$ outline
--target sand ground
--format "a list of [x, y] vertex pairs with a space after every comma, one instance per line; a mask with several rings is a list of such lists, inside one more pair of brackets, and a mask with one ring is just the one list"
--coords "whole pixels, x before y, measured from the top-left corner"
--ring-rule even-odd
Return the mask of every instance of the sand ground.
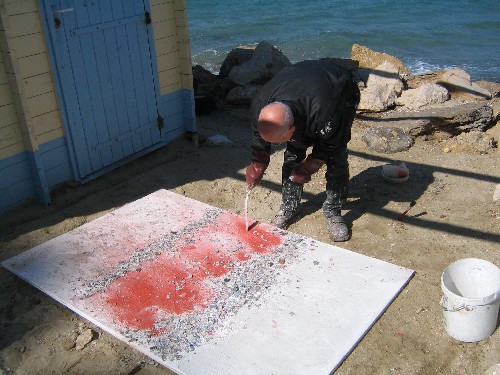
[[[352, 224], [353, 238], [340, 247], [415, 270], [415, 276], [335, 373], [340, 374], [485, 374], [500, 363], [500, 328], [488, 339], [475, 343], [462, 343], [450, 337], [444, 329], [442, 320], [440, 276], [448, 265], [459, 258], [478, 257], [500, 265], [500, 201], [493, 201], [495, 186], [500, 183], [500, 161], [498, 149], [483, 154], [472, 152], [443, 152], [441, 142], [419, 138], [411, 150], [389, 155], [369, 151], [361, 138], [364, 130], [355, 124], [350, 145], [351, 194], [344, 211], [345, 217]], [[33, 202], [0, 216], [0, 260], [7, 259], [159, 189], [166, 189], [238, 214], [243, 214], [245, 191], [244, 173], [250, 154], [247, 114], [246, 109], [231, 109], [197, 117], [199, 132], [205, 136], [226, 135], [233, 143], [212, 146], [206, 142], [197, 145], [183, 138], [85, 185], [67, 184], [53, 191], [53, 203], [49, 208]], [[2, 268], [0, 272], [0, 374], [172, 374], [168, 370], [78, 316]], [[321, 170], [306, 187], [302, 204], [302, 217], [288, 230], [325, 242], [330, 242], [321, 209], [325, 186]], [[252, 193], [249, 216], [268, 223], [280, 205], [280, 170], [283, 150], [277, 148], [262, 184]], [[386, 182], [380, 175], [382, 164], [404, 162], [410, 170], [409, 182], [401, 184]], [[417, 202], [402, 222], [396, 220], [413, 199]], [[89, 329], [94, 331], [93, 339], [82, 348], [78, 345]]]

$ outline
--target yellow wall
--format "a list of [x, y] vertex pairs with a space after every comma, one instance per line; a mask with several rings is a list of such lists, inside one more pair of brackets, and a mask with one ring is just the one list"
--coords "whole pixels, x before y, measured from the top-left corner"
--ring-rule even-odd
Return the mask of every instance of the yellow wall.
[[55, 88], [53, 81], [39, 12], [37, 7], [36, 0], [0, 0], [0, 11], [2, 18], [2, 31], [0, 47], [8, 83], [6, 87], [11, 93], [13, 106], [17, 119], [16, 124], [8, 125], [4, 123], [4, 118], [0, 118], [0, 130], [8, 126], [10, 133], [16, 133], [21, 135], [22, 141], [17, 143], [17, 147], [3, 147], [3, 141], [0, 147], [0, 158], [4, 158], [21, 152], [21, 143], [26, 151], [37, 151], [40, 144], [61, 137], [64, 133], [57, 103]]
[[187, 17], [185, 0], [151, 0], [150, 4], [153, 24], [153, 34], [154, 34], [161, 95], [169, 94], [178, 90], [183, 89], [192, 90], [192, 70]]
[[[19, 153], [24, 151], [24, 146], [14, 106], [3, 58], [3, 54], [0, 54], [0, 159], [2, 159]], [[0, 38], [4, 39], [4, 31], [0, 29]]]

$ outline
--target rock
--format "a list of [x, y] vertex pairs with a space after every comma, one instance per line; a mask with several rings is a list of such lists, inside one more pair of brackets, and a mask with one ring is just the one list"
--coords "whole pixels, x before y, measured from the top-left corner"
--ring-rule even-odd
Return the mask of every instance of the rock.
[[500, 118], [500, 97], [496, 97], [492, 99], [489, 104], [492, 109], [492, 115], [495, 120], [499, 120]]
[[[393, 111], [386, 113], [377, 120], [378, 126], [382, 120], [394, 126], [396, 122], [402, 128], [414, 135], [427, 134], [435, 130], [445, 130], [452, 134], [459, 134], [464, 131], [478, 130], [485, 131], [489, 125], [493, 123], [492, 110], [486, 101], [478, 102], [465, 103], [449, 101], [449, 106], [443, 106], [418, 110], [409, 112]], [[415, 127], [409, 129], [408, 124], [413, 124]]]
[[484, 132], [491, 136], [494, 140], [496, 147], [499, 147], [500, 145], [500, 123], [497, 121], [495, 125], [491, 127], [490, 127]]
[[[413, 144], [415, 137], [424, 135], [440, 141], [450, 141], [444, 145], [447, 151], [471, 149], [486, 152], [498, 142], [499, 135], [493, 131], [499, 127], [491, 127], [500, 116], [500, 83], [483, 81], [471, 82], [468, 74], [460, 69], [436, 71], [413, 76], [400, 60], [384, 53], [379, 53], [359, 45], [353, 45], [352, 59], [328, 58], [320, 59], [334, 62], [352, 71], [361, 90], [361, 99], [358, 109], [357, 123], [367, 128], [365, 139], [369, 147], [380, 152], [392, 153], [408, 149]], [[219, 77], [198, 66], [193, 68], [195, 94], [196, 114], [206, 113], [216, 108], [215, 98], [223, 98], [227, 104], [248, 106], [261, 86], [287, 65], [291, 65], [289, 60], [275, 47], [265, 40], [254, 47], [240, 46], [231, 51], [221, 66]], [[448, 139], [468, 132], [453, 142]], [[401, 107], [393, 111], [396, 104]]]
[[443, 142], [442, 147], [443, 151], [448, 152], [470, 152], [485, 153], [492, 150], [495, 146], [493, 137], [483, 132], [477, 131], [472, 131], [470, 132], [464, 132], [455, 137], [449, 139]]
[[412, 136], [398, 128], [382, 127], [372, 127], [364, 134], [363, 139], [370, 150], [383, 153], [394, 153], [407, 150], [414, 144], [414, 139]]
[[[455, 103], [447, 107], [430, 108], [408, 112], [399, 110], [390, 111], [376, 117], [358, 115], [355, 124], [367, 128], [364, 139], [370, 149], [380, 152], [392, 153], [408, 149], [413, 144], [413, 140], [418, 136], [432, 134], [437, 134], [446, 139], [462, 133], [475, 131], [482, 134], [492, 122], [492, 111], [487, 102]], [[489, 150], [494, 144], [493, 137], [489, 135], [482, 136], [481, 140], [470, 135], [468, 142], [463, 139], [462, 143], [470, 145], [476, 144], [474, 150]], [[465, 147], [452, 146], [456, 150], [465, 149]], [[394, 138], [401, 137], [400, 143]]]
[[500, 375], [500, 363], [498, 363], [493, 365], [487, 369], [484, 375]]
[[243, 85], [247, 84], [258, 85], [264, 84], [285, 67], [291, 65], [289, 59], [280, 51], [275, 47], [266, 41], [262, 41], [257, 46], [250, 60], [247, 61], [238, 66], [234, 66], [227, 77], [233, 82], [239, 85]]
[[93, 330], [89, 329], [84, 329], [78, 336], [76, 339], [76, 344], [75, 349], [77, 350], [81, 350], [83, 349], [94, 339], [95, 333]]
[[361, 112], [382, 112], [394, 106], [396, 98], [403, 92], [404, 85], [399, 76], [398, 67], [391, 63], [386, 61], [380, 65], [373, 71], [369, 75], [367, 82], [367, 87], [361, 91], [361, 97], [358, 109]]
[[206, 144], [209, 145], [217, 146], [224, 145], [229, 145], [235, 143], [232, 141], [226, 136], [222, 134], [217, 134], [212, 136], [211, 136], [206, 139]]
[[499, 201], [500, 199], [500, 184], [498, 184], [495, 186], [495, 190], [493, 196], [493, 200], [495, 201]]
[[470, 75], [462, 69], [456, 68], [455, 69], [447, 70], [438, 77], [437, 83], [447, 88], [450, 93], [452, 98], [457, 99], [479, 100], [490, 99], [492, 98], [491, 93], [486, 89], [475, 83], [470, 81]]
[[72, 350], [76, 346], [76, 342], [73, 340], [67, 340], [69, 341], [65, 341], [63, 345], [63, 348], [68, 351]]
[[[443, 81], [449, 76], [451, 71], [443, 70], [429, 72], [414, 76], [406, 82], [408, 89], [414, 89], [426, 83], [436, 84]], [[485, 81], [478, 81], [474, 84], [470, 82], [470, 77], [465, 71], [459, 72], [461, 69], [456, 69], [457, 74], [462, 75], [465, 82], [461, 82], [467, 86], [479, 86], [479, 90], [484, 92], [487, 97], [488, 93], [494, 98], [499, 96], [500, 90], [500, 83]], [[462, 95], [464, 99], [476, 100], [479, 99], [483, 100], [488, 98], [483, 96], [468, 96]], [[452, 98], [456, 98], [459, 94], [456, 90], [452, 94]], [[446, 83], [442, 86], [445, 87]]]
[[[371, 128], [383, 128], [392, 129], [397, 128], [404, 133], [414, 137], [424, 134], [432, 133], [433, 128], [430, 119], [426, 118], [417, 118], [405, 117], [406, 113], [396, 112], [389, 112], [389, 116], [375, 119], [367, 119], [359, 121], [359, 120], [355, 123], [368, 129]], [[400, 114], [400, 118], [397, 114]]]
[[230, 51], [224, 60], [220, 68], [219, 73], [219, 77], [224, 78], [228, 77], [230, 72], [233, 67], [241, 65], [251, 59], [253, 55], [255, 50], [255, 46], [240, 46]]
[[258, 90], [259, 90], [260, 86], [246, 85], [242, 86], [237, 86], [234, 88], [227, 94], [225, 99], [227, 103], [235, 105], [250, 105], [252, 100]]
[[199, 65], [195, 65], [197, 66], [192, 67], [193, 81], [193, 88], [196, 95], [203, 95], [216, 96], [218, 91], [221, 84], [221, 81], [218, 76], [217, 76], [206, 69]]
[[442, 86], [435, 84], [430, 83], [426, 83], [415, 89], [410, 89], [402, 92], [401, 96], [395, 100], [396, 105], [404, 106], [407, 109], [413, 110], [418, 109], [427, 105], [432, 104], [437, 104], [442, 103], [449, 99], [449, 94], [447, 89]]
[[431, 118], [432, 122], [437, 126], [447, 127], [452, 129], [454, 134], [458, 134], [464, 131], [479, 130], [484, 131], [494, 122], [492, 109], [486, 102], [473, 102], [469, 103], [459, 104], [450, 108], [437, 108], [431, 113], [437, 114], [437, 118]]
[[361, 99], [358, 108], [359, 112], [381, 112], [385, 111], [389, 109], [389, 102], [394, 103], [396, 98], [395, 94], [390, 92], [387, 94], [386, 90], [382, 87], [374, 87], [372, 88], [363, 90], [361, 94]]
[[479, 86], [491, 93], [492, 97], [495, 98], [500, 96], [500, 83], [496, 82], [491, 82], [482, 80], [475, 83], [479, 85]]
[[216, 99], [221, 88], [221, 80], [215, 75], [198, 64], [192, 68], [193, 76], [193, 84], [195, 104], [195, 111], [197, 115], [207, 114], [217, 109]]
[[409, 89], [413, 89], [417, 88], [426, 83], [436, 84], [439, 78], [439, 77], [446, 71], [442, 70], [440, 71], [428, 72], [417, 75], [416, 75], [412, 77], [406, 81], [407, 87]]
[[410, 79], [413, 75], [405, 65], [397, 58], [392, 56], [385, 53], [376, 52], [372, 50], [367, 47], [357, 44], [353, 44], [351, 54], [351, 59], [358, 62], [359, 68], [372, 69], [377, 69], [379, 65], [383, 64], [385, 62], [389, 62], [396, 66], [399, 74], [404, 80]]

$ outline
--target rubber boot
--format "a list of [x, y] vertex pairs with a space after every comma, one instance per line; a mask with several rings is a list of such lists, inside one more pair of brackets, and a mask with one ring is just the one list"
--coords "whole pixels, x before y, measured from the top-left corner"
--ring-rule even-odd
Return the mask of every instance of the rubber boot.
[[281, 229], [286, 229], [297, 218], [299, 213], [298, 206], [300, 202], [303, 189], [303, 185], [295, 183], [289, 180], [285, 179], [283, 183], [282, 192], [282, 202], [280, 208], [278, 212], [272, 221], [271, 224]]
[[345, 198], [347, 189], [345, 187], [344, 189], [328, 190], [326, 192], [327, 197], [323, 205], [323, 211], [327, 221], [327, 226], [331, 240], [335, 242], [342, 242], [350, 240], [350, 231], [344, 219], [341, 215], [341, 208], [343, 203], [345, 203]]

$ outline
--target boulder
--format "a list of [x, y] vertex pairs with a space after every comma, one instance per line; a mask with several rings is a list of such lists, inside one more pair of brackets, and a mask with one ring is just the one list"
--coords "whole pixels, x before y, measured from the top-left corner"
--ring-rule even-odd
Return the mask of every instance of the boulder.
[[403, 106], [407, 109], [412, 110], [418, 109], [425, 106], [432, 104], [437, 104], [445, 102], [449, 99], [449, 94], [447, 89], [442, 86], [435, 84], [430, 83], [426, 83], [417, 88], [406, 90], [402, 92], [401, 96], [396, 99], [396, 105]]
[[451, 95], [452, 99], [479, 100], [490, 99], [492, 98], [491, 92], [477, 84], [478, 83], [471, 82], [471, 78], [469, 74], [463, 70], [458, 68], [454, 68], [443, 72], [437, 79], [437, 83], [447, 88]]
[[408, 150], [414, 144], [414, 137], [400, 129], [399, 128], [375, 126], [376, 127], [369, 128], [367, 132], [363, 135], [363, 139], [370, 150], [383, 153], [394, 153]]
[[216, 96], [221, 84], [221, 81], [218, 76], [212, 73], [206, 69], [199, 65], [197, 65], [192, 67], [194, 95], [201, 95]]
[[207, 114], [217, 109], [216, 98], [218, 95], [221, 88], [221, 80], [215, 75], [201, 66], [197, 65], [192, 68], [193, 78], [193, 84], [195, 104], [195, 113], [198, 115]]
[[423, 73], [418, 75], [415, 75], [407, 80], [406, 81], [407, 89], [414, 89], [419, 87], [422, 85], [427, 83], [434, 84], [438, 81], [439, 76], [445, 72], [446, 71], [442, 70], [440, 71], [436, 71]]
[[406, 80], [413, 76], [407, 67], [397, 58], [393, 56], [383, 53], [377, 52], [372, 50], [367, 47], [357, 44], [353, 44], [351, 54], [351, 59], [358, 62], [359, 68], [372, 69], [377, 69], [379, 65], [385, 62], [389, 62], [393, 65], [397, 67], [399, 75]]
[[481, 80], [480, 81], [476, 81], [476, 85], [477, 84], [484, 89], [491, 93], [491, 94], [493, 98], [500, 97], [500, 83], [498, 82], [492, 82]]
[[494, 123], [493, 111], [490, 105], [484, 101], [479, 102], [461, 103], [450, 108], [445, 107], [436, 109], [431, 112], [433, 115], [437, 114], [438, 116], [432, 118], [432, 123], [436, 126], [450, 129], [453, 134], [459, 134], [465, 131], [466, 132], [475, 130], [484, 131]]
[[447, 106], [442, 106], [424, 109], [408, 112], [392, 111], [383, 115], [380, 120], [388, 121], [392, 123], [397, 122], [401, 122], [403, 126], [408, 124], [404, 121], [424, 121], [428, 124], [424, 127], [408, 129], [413, 135], [426, 134], [435, 130], [446, 130], [453, 134], [459, 134], [464, 131], [468, 132], [474, 130], [484, 131], [494, 122], [492, 110], [487, 101], [465, 103], [453, 101], [449, 101]]
[[[454, 69], [452, 70], [441, 70], [430, 72], [428, 72], [414, 76], [406, 82], [408, 89], [415, 89], [426, 83], [438, 84], [438, 83], [444, 87], [453, 85], [453, 82], [447, 83], [445, 82], [450, 79], [453, 81], [452, 75], [456, 74], [457, 76], [457, 81], [461, 81], [460, 83], [466, 88], [465, 93], [470, 90], [472, 86], [477, 89], [476, 91], [483, 94], [475, 95], [464, 95], [459, 99], [472, 100], [481, 100], [488, 99], [489, 95], [494, 98], [499, 96], [500, 92], [500, 83], [481, 80], [474, 83], [470, 82], [470, 75], [461, 69]], [[451, 93], [451, 98], [457, 98], [460, 94], [459, 86], [458, 88], [456, 84]]]
[[236, 86], [227, 94], [225, 99], [227, 104], [238, 105], [250, 105], [253, 98], [261, 86], [247, 85], [242, 86]]
[[402, 111], [398, 110], [390, 111], [376, 117], [365, 115], [357, 116], [356, 125], [366, 127], [367, 131], [363, 139], [369, 148], [379, 152], [393, 153], [405, 150], [412, 146], [414, 138], [418, 136], [438, 133], [447, 138], [472, 131], [483, 132], [494, 122], [492, 110], [487, 101], [470, 103], [450, 102], [448, 106], [410, 111]]
[[399, 75], [399, 68], [390, 62], [385, 61], [369, 74], [367, 81], [367, 85], [365, 89], [361, 91], [360, 103], [357, 109], [361, 112], [380, 112], [385, 111], [390, 108], [394, 107], [396, 98], [403, 92], [404, 85]]
[[219, 78], [225, 78], [229, 76], [229, 74], [233, 67], [241, 65], [251, 59], [255, 50], [255, 46], [240, 46], [230, 51], [226, 58], [224, 60], [220, 68], [219, 73]]
[[444, 141], [441, 146], [444, 152], [467, 152], [486, 153], [493, 150], [495, 147], [495, 143], [494, 138], [490, 135], [484, 132], [478, 131], [472, 131], [468, 132], [464, 132], [455, 137], [450, 138]]
[[233, 82], [242, 86], [246, 84], [261, 85], [269, 80], [280, 71], [287, 66], [291, 65], [290, 60], [279, 50], [268, 42], [266, 41], [262, 41], [257, 46], [254, 51], [250, 60], [244, 62], [238, 66], [234, 66], [229, 73], [228, 78]]
[[492, 115], [496, 122], [497, 121], [500, 119], [500, 97], [496, 97], [492, 99], [489, 104], [492, 109]]

